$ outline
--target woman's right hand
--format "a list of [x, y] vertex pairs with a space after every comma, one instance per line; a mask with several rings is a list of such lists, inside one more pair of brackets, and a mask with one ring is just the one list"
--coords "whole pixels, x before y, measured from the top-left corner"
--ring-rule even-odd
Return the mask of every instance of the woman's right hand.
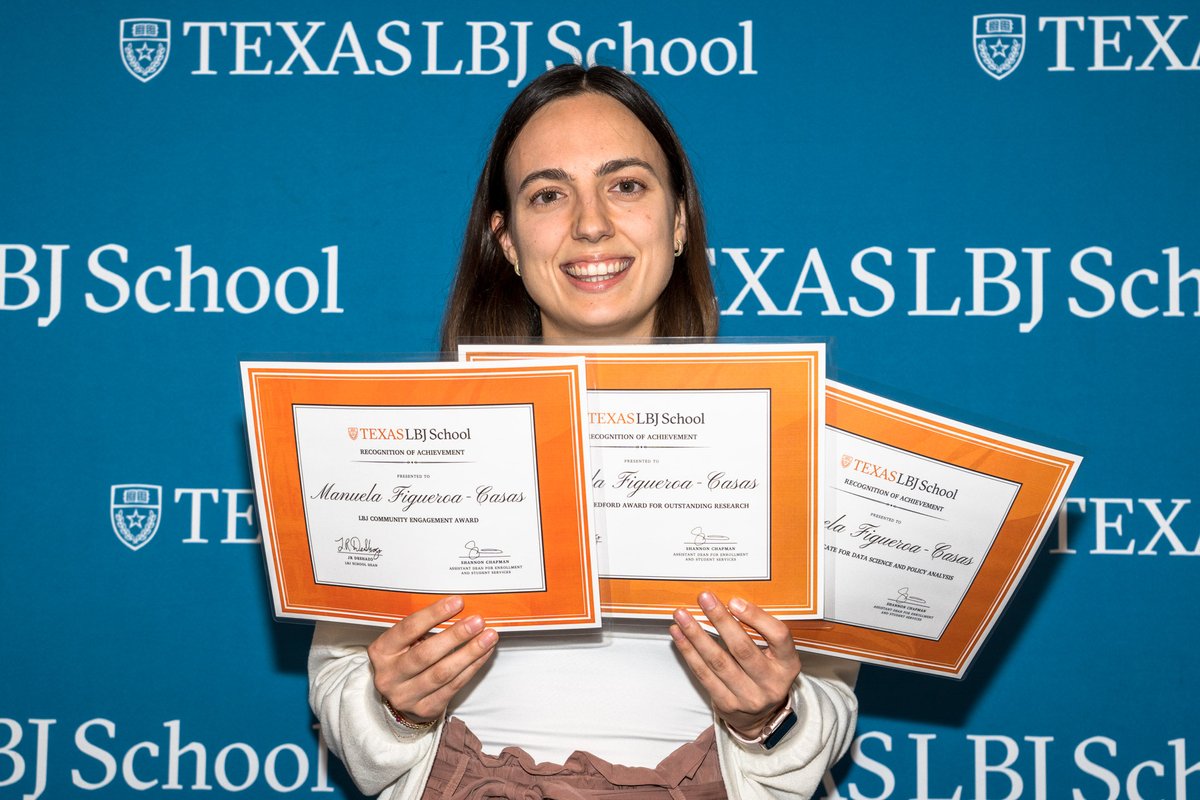
[[379, 636], [366, 650], [373, 668], [375, 689], [407, 720], [417, 724], [440, 719], [453, 697], [487, 661], [492, 654], [499, 637], [495, 630], [485, 628], [482, 618], [476, 615], [460, 620], [442, 632], [431, 635], [430, 630], [458, 614], [464, 607], [462, 597], [452, 596], [432, 603], [402, 620]]

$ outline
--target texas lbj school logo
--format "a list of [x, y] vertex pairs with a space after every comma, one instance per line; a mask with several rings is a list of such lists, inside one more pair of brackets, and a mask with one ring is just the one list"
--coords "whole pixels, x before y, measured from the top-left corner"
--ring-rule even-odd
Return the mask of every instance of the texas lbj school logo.
[[129, 484], [127, 485], [112, 485], [111, 490], [110, 517], [114, 532], [120, 541], [135, 552], [150, 541], [158, 529], [161, 516], [161, 486], [153, 485]]
[[165, 67], [170, 51], [170, 20], [140, 18], [120, 20], [120, 50], [124, 66], [131, 75], [144, 83], [152, 79]]
[[998, 80], [1005, 78], [1016, 69], [1023, 57], [1025, 46], [1025, 15], [1002, 14], [974, 15], [974, 52], [977, 63], [988, 75]]

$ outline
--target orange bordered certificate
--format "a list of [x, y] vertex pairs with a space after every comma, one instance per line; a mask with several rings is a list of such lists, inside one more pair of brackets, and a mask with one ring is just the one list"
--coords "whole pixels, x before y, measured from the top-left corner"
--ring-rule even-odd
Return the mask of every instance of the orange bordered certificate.
[[583, 355], [588, 365], [588, 436], [592, 457], [591, 489], [600, 566], [602, 609], [606, 615], [631, 618], [669, 618], [675, 608], [686, 607], [698, 613], [697, 596], [702, 589], [747, 597], [781, 619], [811, 619], [822, 614], [821, 470], [824, 438], [824, 344], [673, 344], [573, 347], [505, 345], [460, 345], [460, 358], [474, 362], [535, 356]]
[[582, 358], [499, 364], [423, 363], [364, 364], [245, 362], [241, 365], [249, 446], [274, 611], [280, 617], [390, 625], [444, 595], [465, 595], [467, 612], [481, 614], [490, 626], [507, 631], [595, 627], [599, 624], [598, 577], [588, 510], [589, 453], [584, 439], [585, 371]]
[[1013, 594], [1057, 512], [1080, 463], [1080, 457], [972, 427], [830, 381], [827, 399], [829, 482], [826, 499], [826, 623], [792, 625], [798, 647], [904, 669], [961, 678]]

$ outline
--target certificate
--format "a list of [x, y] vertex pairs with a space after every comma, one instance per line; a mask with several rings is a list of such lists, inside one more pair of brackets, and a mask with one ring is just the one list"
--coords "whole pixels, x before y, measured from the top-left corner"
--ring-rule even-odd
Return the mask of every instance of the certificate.
[[697, 594], [705, 588], [746, 596], [783, 619], [806, 619], [821, 615], [822, 531], [820, 509], [824, 400], [824, 346], [820, 344], [667, 345], [572, 347], [497, 345], [460, 345], [460, 357], [472, 362], [531, 356], [585, 355], [588, 363], [588, 438], [592, 455], [591, 496], [599, 553], [603, 612], [616, 616], [669, 618], [675, 607], [695, 608]]
[[588, 509], [589, 452], [584, 441], [584, 364], [579, 358], [498, 365], [430, 364], [356, 364], [243, 362], [242, 371], [251, 459], [276, 616], [390, 624], [443, 595], [470, 595], [469, 609], [501, 629], [556, 629], [598, 625], [598, 581]]
[[793, 628], [797, 644], [804, 648], [912, 670], [962, 677], [1027, 569], [1080, 463], [1079, 457], [975, 428], [831, 382], [827, 397], [829, 472], [825, 517], [827, 570], [825, 624]]

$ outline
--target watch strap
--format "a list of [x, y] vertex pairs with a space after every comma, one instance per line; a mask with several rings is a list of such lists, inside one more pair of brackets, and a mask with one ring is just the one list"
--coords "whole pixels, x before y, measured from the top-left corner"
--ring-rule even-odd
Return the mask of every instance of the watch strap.
[[760, 747], [765, 750], [770, 750], [783, 740], [795, 725], [798, 719], [789, 699], [782, 708], [765, 724], [757, 736], [752, 738], [742, 735], [726, 722], [725, 727], [732, 738], [744, 745]]

